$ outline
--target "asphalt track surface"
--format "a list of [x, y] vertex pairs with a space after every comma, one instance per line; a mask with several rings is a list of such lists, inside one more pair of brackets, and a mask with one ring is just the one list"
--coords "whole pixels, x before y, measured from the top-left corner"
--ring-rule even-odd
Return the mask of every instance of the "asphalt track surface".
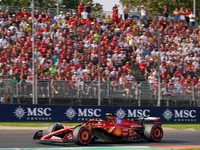
[[[91, 144], [87, 147], [108, 147], [116, 147], [121, 146], [119, 147], [132, 146], [143, 146], [158, 147], [156, 148], [162, 147], [175, 146], [173, 147], [180, 146], [200, 146], [200, 130], [164, 130], [164, 136], [162, 140], [158, 143], [140, 142], [130, 143], [126, 143], [106, 144]], [[34, 134], [37, 130], [0, 130], [0, 148], [34, 148], [38, 147], [43, 148], [52, 148], [59, 149], [63, 147], [69, 147], [74, 148], [78, 146], [72, 142], [68, 143], [57, 144], [51, 145], [53, 144], [41, 144], [36, 142], [32, 140], [32, 138]]]

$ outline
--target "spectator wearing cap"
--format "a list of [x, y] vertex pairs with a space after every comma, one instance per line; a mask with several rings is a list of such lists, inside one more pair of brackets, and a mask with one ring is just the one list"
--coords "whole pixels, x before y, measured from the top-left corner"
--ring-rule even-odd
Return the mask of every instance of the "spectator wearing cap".
[[22, 18], [29, 18], [29, 15], [26, 9], [24, 9], [22, 14]]
[[68, 23], [69, 25], [69, 29], [70, 27], [74, 21], [73, 21], [72, 17], [69, 17]]
[[76, 70], [72, 76], [72, 79], [73, 77], [76, 82], [77, 82], [79, 78], [78, 73], [77, 74]]
[[142, 4], [141, 6], [140, 13], [141, 17], [141, 21], [146, 21], [147, 17], [147, 10]]
[[112, 15], [113, 21], [117, 23], [118, 23], [118, 15], [117, 10], [114, 10], [114, 13]]
[[67, 12], [65, 18], [67, 21], [68, 21], [70, 17], [71, 17], [69, 12]]
[[106, 19], [106, 24], [107, 22], [110, 26], [112, 22], [113, 21], [111, 17], [110, 16], [109, 14]]
[[59, 13], [58, 17], [61, 21], [62, 20], [65, 18], [65, 13], [64, 15], [63, 11], [60, 11], [60, 15]]
[[77, 17], [75, 12], [73, 12], [72, 18], [74, 21]]
[[102, 14], [98, 14], [97, 18], [96, 19], [97, 24], [98, 23], [102, 22], [101, 15]]
[[50, 19], [48, 14], [47, 13], [44, 19], [43, 19], [46, 24], [50, 24]]
[[114, 77], [118, 76], [118, 73], [116, 68], [114, 68], [113, 71], [110, 72], [112, 78], [116, 78]]
[[163, 13], [164, 20], [167, 22], [168, 21], [169, 11], [167, 7], [168, 6], [164, 6]]
[[147, 15], [148, 11], [152, 10], [152, 8], [148, 9], [145, 8], [144, 5], [142, 5], [140, 11], [141, 17], [141, 21], [147, 21]]
[[81, 14], [83, 11], [83, 2], [81, 0], [77, 8], [78, 12], [79, 19], [80, 17], [81, 19]]
[[31, 28], [30, 24], [26, 24], [25, 30], [27, 34], [31, 29]]

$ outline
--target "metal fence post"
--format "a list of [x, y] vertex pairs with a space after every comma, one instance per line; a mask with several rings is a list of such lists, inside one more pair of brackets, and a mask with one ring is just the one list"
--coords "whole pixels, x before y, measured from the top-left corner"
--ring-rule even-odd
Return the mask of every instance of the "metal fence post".
[[139, 85], [137, 85], [136, 91], [137, 89], [136, 94], [137, 92], [136, 99], [138, 99], [138, 106], [141, 106], [141, 102], [138, 97], [139, 93]]
[[50, 84], [48, 80], [47, 89], [47, 96], [49, 99], [49, 104], [51, 104], [51, 100], [50, 91]]
[[195, 89], [193, 84], [192, 89], [192, 96], [193, 106], [195, 106], [196, 105], [195, 100]]
[[11, 104], [13, 104], [13, 89], [12, 78], [10, 81], [10, 92], [11, 100]]
[[138, 106], [141, 106], [141, 91], [139, 90], [139, 86], [141, 86], [141, 82], [137, 87], [137, 91], [138, 99]]
[[108, 81], [107, 83], [107, 89], [109, 90], [106, 90], [107, 94], [107, 98], [109, 101], [109, 105], [111, 105], [110, 92], [110, 86]]

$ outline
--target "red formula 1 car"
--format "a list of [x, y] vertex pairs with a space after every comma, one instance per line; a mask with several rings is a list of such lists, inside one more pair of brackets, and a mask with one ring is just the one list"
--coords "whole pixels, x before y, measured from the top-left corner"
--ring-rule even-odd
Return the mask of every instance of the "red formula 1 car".
[[[32, 138], [35, 140], [39, 140], [39, 142], [44, 143], [60, 142], [63, 143], [70, 141], [74, 141], [76, 144], [81, 145], [87, 145], [91, 143], [112, 143], [130, 141], [142, 141], [146, 140], [150, 142], [158, 142], [162, 139], [163, 135], [163, 130], [161, 126], [163, 121], [160, 121], [159, 118], [153, 117], [146, 117], [134, 119], [134, 121], [131, 121], [111, 116], [107, 116], [106, 121], [98, 120], [89, 120], [87, 123], [79, 125], [75, 127], [68, 128], [64, 128], [60, 123], [54, 124], [49, 127], [47, 131], [48, 133], [47, 135], [43, 136], [43, 131], [41, 130], [35, 133], [34, 137]], [[144, 122], [145, 120], [149, 120], [153, 121], [153, 124], [147, 125], [145, 128]]]

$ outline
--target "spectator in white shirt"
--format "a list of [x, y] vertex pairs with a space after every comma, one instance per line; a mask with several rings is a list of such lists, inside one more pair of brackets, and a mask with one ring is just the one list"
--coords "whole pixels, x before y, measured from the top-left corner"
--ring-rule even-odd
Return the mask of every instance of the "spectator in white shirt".
[[99, 13], [96, 19], [97, 24], [98, 23], [101, 22], [101, 15]]
[[81, 17], [85, 20], [89, 19], [88, 18], [88, 11], [87, 13], [85, 8], [84, 10], [81, 14]]
[[91, 60], [94, 60], [94, 58], [98, 58], [98, 56], [95, 52], [94, 50], [93, 53], [91, 55]]
[[90, 69], [88, 67], [87, 65], [83, 71], [83, 73], [91, 74], [90, 73]]
[[104, 31], [108, 28], [107, 27], [104, 22], [101, 27], [102, 31]]
[[118, 76], [118, 71], [117, 73], [116, 68], [114, 68], [112, 72], [111, 70], [111, 73], [110, 73], [112, 77]]
[[26, 23], [24, 18], [23, 18], [21, 23], [19, 24], [22, 25], [23, 28], [25, 28], [27, 23], [27, 21]]
[[57, 17], [61, 20], [63, 20], [65, 17], [64, 13], [62, 12], [64, 11], [60, 11], [60, 15]]
[[7, 42], [7, 41], [4, 36], [3, 34], [2, 37], [0, 40], [0, 44], [3, 48]]
[[194, 27], [196, 22], [196, 18], [195, 13], [194, 15], [192, 11], [190, 15], [189, 16], [190, 21], [189, 19], [190, 23], [190, 26], [193, 27]]
[[115, 60], [119, 57], [119, 55], [116, 50], [112, 57], [114, 61]]
[[199, 65], [198, 61], [196, 60], [191, 63], [193, 64], [195, 69], [197, 69]]
[[126, 77], [127, 80], [131, 80], [131, 81], [136, 78], [132, 75], [131, 76], [131, 72], [128, 72], [128, 75]]

